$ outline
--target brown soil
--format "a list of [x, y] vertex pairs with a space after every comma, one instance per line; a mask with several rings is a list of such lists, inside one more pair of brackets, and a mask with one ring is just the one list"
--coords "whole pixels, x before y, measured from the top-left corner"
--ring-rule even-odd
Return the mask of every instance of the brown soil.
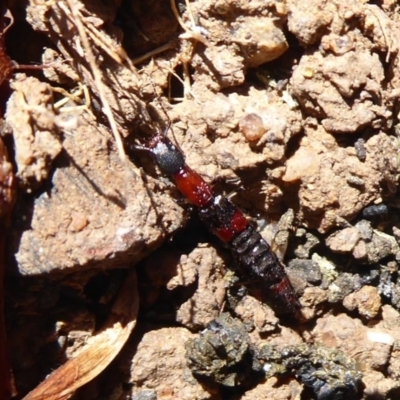
[[[225, 310], [244, 323], [254, 346], [318, 344], [344, 351], [363, 375], [356, 399], [400, 398], [400, 283], [398, 276], [400, 257], [400, 222], [397, 216], [398, 146], [400, 8], [393, 0], [370, 4], [363, 0], [347, 1], [200, 0], [177, 4], [180, 22], [167, 1], [35, 0], [8, 2], [15, 21], [6, 38], [8, 54], [22, 65], [41, 59], [45, 67], [42, 72], [20, 71], [13, 76], [4, 119], [15, 143], [10, 151], [18, 184], [18, 196], [8, 243], [5, 295], [9, 352], [20, 398], [36, 387], [48, 374], [77, 355], [97, 332], [103, 329], [128, 271], [137, 270], [140, 310], [136, 328], [115, 360], [99, 375], [73, 395], [77, 399], [309, 399], [312, 394], [290, 373], [283, 379], [273, 376], [245, 389], [198, 383], [187, 364], [185, 345]], [[262, 234], [282, 254], [303, 308], [298, 316], [283, 316], [255, 298], [257, 290], [233, 301], [230, 251], [208, 235], [167, 177], [161, 175], [146, 152], [126, 148], [132, 159], [122, 159], [114, 135], [117, 131], [125, 143], [140, 143], [168, 125], [168, 118], [173, 122], [168, 134], [181, 148], [189, 165], [211, 183], [217, 193], [235, 192], [233, 200], [263, 227]]]

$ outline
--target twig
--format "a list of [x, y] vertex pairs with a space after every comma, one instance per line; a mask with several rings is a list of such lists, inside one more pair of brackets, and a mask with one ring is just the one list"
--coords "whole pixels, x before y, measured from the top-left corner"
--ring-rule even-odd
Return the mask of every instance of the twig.
[[122, 161], [126, 160], [126, 156], [121, 136], [119, 132], [109, 103], [106, 97], [104, 85], [102, 81], [102, 75], [96, 63], [96, 60], [89, 42], [82, 20], [80, 13], [77, 11], [77, 7], [74, 0], [66, 0], [70, 10], [67, 10], [62, 2], [56, 4], [68, 15], [69, 11], [71, 12], [73, 22], [78, 30], [79, 36], [81, 38], [86, 57], [91, 69], [97, 90], [103, 106], [103, 111], [107, 118], [116, 143], [119, 155]]
[[171, 41], [159, 47], [132, 60], [132, 64], [139, 64], [152, 57], [160, 53], [168, 50], [173, 48], [174, 47], [174, 43], [175, 42]]
[[[181, 38], [188, 39], [194, 39], [202, 43], [206, 46], [211, 46], [211, 43], [201, 34], [200, 33], [193, 30], [194, 29], [198, 27], [197, 26], [194, 22], [193, 16], [192, 15], [190, 11], [189, 13], [190, 15], [193, 20], [193, 29], [188, 28], [181, 18], [178, 11], [176, 7], [175, 0], [170, 0], [170, 2], [171, 8], [175, 17], [182, 28], [183, 30], [184, 28], [185, 33], [180, 36]], [[190, 8], [188, 4], [187, 5], [189, 10], [191, 9]]]

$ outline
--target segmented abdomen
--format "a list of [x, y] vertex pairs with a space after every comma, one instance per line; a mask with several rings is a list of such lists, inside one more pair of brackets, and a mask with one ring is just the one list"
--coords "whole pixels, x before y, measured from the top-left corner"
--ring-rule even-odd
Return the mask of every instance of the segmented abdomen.
[[272, 291], [276, 297], [284, 301], [285, 305], [294, 310], [298, 309], [300, 306], [292, 286], [286, 274], [284, 267], [269, 245], [255, 229], [249, 224], [246, 228], [233, 239], [230, 244], [232, 253], [242, 270], [251, 277], [261, 279]]
[[245, 230], [240, 233], [232, 240], [231, 245], [232, 252], [235, 258], [246, 271], [249, 275], [255, 278], [261, 278], [271, 285], [278, 283], [285, 274], [284, 270], [275, 254], [271, 250], [269, 245], [253, 227], [249, 224]]
[[234, 205], [230, 200], [222, 196], [215, 196], [210, 204], [198, 209], [199, 217], [211, 231], [229, 246], [235, 259], [238, 264], [241, 271], [252, 280], [256, 279], [260, 279], [264, 284], [266, 291], [271, 290], [274, 297], [281, 300], [284, 305], [292, 311], [297, 310], [300, 306], [295, 294], [294, 290], [287, 276], [283, 265], [268, 244], [247, 220], [239, 208]]

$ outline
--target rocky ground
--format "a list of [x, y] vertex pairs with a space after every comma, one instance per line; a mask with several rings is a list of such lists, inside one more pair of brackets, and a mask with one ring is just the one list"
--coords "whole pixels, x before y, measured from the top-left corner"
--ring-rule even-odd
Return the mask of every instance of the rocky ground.
[[[5, 294], [9, 353], [20, 398], [131, 399], [395, 399], [400, 397], [400, 222], [398, 216], [398, 125], [400, 16], [397, 1], [198, 0], [194, 2], [69, 0], [9, 1], [15, 24], [5, 33], [9, 57], [21, 64], [43, 62], [43, 71], [17, 70], [10, 82], [2, 132], [14, 166], [18, 189], [11, 230], [7, 234], [8, 243]], [[297, 315], [285, 314], [260, 300], [264, 287], [255, 281], [245, 290], [235, 274], [229, 250], [209, 234], [170, 181], [158, 171], [148, 154], [131, 148], [167, 127], [170, 119], [173, 127], [167, 133], [185, 153], [187, 163], [210, 183], [216, 192], [228, 194], [258, 225], [261, 233], [283, 259], [302, 306]], [[45, 386], [38, 386], [52, 371]], [[129, 156], [123, 156], [122, 141]]]

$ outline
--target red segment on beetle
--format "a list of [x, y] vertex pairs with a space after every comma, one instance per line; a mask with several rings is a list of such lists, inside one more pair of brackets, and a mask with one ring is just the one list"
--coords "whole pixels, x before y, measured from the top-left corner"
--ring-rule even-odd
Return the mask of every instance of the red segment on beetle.
[[213, 229], [213, 233], [217, 236], [224, 242], [228, 243], [233, 240], [236, 236], [246, 228], [248, 224], [246, 217], [237, 209], [235, 213], [232, 217], [229, 225], [225, 225], [218, 228]]
[[185, 164], [184, 167], [180, 168], [178, 172], [173, 175], [173, 178], [177, 187], [184, 196], [194, 205], [198, 207], [203, 207], [209, 204], [212, 200], [214, 196], [211, 187], [205, 182], [201, 176], [192, 170]]

